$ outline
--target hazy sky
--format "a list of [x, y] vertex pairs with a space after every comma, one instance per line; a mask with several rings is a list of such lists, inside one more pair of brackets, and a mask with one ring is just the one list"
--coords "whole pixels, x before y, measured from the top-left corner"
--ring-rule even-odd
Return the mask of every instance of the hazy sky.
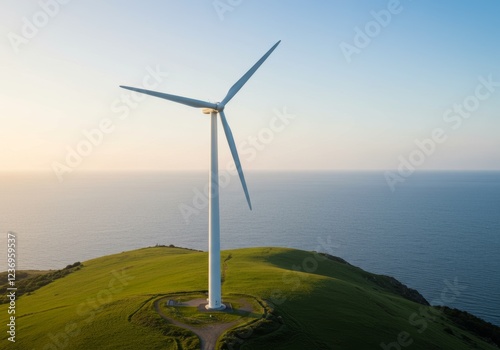
[[[1, 0], [0, 5], [0, 171], [20, 170], [73, 171], [94, 170], [174, 170], [209, 169], [209, 118], [196, 109], [152, 97], [137, 100], [131, 92], [118, 88], [120, 84], [141, 87], [217, 102], [224, 97], [229, 87], [277, 41], [282, 40], [280, 45], [226, 108], [226, 114], [239, 148], [244, 169], [308, 170], [325, 169], [395, 169], [405, 162], [419, 169], [500, 169], [500, 33], [498, 1], [435, 1], [429, 0], [373, 1], [251, 1], [247, 0], [149, 1], [46, 0], [36, 1]], [[220, 127], [220, 163], [224, 168], [231, 158]]]

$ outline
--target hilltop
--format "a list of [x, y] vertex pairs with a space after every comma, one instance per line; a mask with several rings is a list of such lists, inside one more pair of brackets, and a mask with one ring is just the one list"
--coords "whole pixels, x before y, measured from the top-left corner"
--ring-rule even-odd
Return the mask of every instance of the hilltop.
[[[430, 306], [417, 291], [407, 288], [393, 278], [369, 273], [349, 264], [341, 259], [326, 255], [294, 249], [265, 247], [222, 251], [223, 271], [223, 297], [234, 298], [243, 295], [261, 302], [266, 316], [256, 322], [238, 327], [224, 335], [218, 346], [235, 349], [447, 349], [499, 349], [490, 339], [498, 340], [499, 332], [497, 327], [455, 310]], [[16, 307], [16, 343], [9, 343], [8, 333], [2, 332], [1, 343], [15, 349], [182, 349], [199, 348], [199, 341], [193, 334], [169, 324], [156, 313], [154, 306], [155, 301], [168, 295], [183, 293], [205, 293], [207, 286], [207, 253], [174, 247], [151, 247], [103, 257], [68, 266], [70, 273], [59, 274], [48, 272], [59, 278], [17, 298]], [[0, 308], [1, 319], [7, 321], [8, 304], [2, 304]]]

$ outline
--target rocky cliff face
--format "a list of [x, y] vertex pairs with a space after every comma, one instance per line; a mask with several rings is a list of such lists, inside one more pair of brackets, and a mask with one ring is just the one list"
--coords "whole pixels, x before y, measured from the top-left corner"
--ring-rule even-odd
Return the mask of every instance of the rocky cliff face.
[[396, 279], [390, 276], [382, 275], [369, 275], [368, 279], [372, 281], [381, 287], [389, 290], [407, 299], [423, 305], [430, 306], [429, 302], [416, 290], [408, 287], [400, 282]]

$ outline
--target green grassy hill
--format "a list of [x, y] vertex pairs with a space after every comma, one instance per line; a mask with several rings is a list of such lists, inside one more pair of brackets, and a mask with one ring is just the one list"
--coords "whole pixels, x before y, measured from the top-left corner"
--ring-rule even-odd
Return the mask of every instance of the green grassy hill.
[[[246, 294], [265, 300], [272, 309], [272, 320], [268, 321], [269, 328], [244, 328], [224, 338], [232, 343], [228, 348], [257, 349], [426, 349], [499, 349], [453, 323], [441, 309], [422, 305], [401, 296], [401, 288], [388, 278], [371, 274], [337, 259], [325, 257], [312, 252], [281, 248], [253, 248], [224, 251], [223, 295]], [[19, 297], [16, 304], [16, 343], [7, 341], [8, 305], [0, 305], [0, 318], [4, 324], [0, 339], [0, 348], [30, 350], [77, 349], [167, 349], [188, 348], [196, 344], [186, 333], [179, 330], [171, 331], [165, 321], [154, 316], [154, 311], [150, 305], [156, 298], [169, 293], [207, 290], [207, 253], [178, 248], [156, 247], [120, 253], [83, 262], [83, 267], [29, 294]], [[138, 322], [137, 310], [146, 310], [150, 315]]]

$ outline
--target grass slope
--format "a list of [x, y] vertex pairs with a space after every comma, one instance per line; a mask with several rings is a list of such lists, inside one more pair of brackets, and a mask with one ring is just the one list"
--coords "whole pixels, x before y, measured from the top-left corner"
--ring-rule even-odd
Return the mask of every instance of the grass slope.
[[[377, 277], [351, 265], [328, 259], [311, 252], [281, 248], [251, 248], [223, 251], [224, 269], [223, 291], [225, 295], [242, 293], [266, 300], [281, 323], [277, 331], [258, 337], [259, 329], [232, 334], [228, 339], [232, 339], [233, 348], [252, 349], [382, 349], [384, 343], [387, 349], [411, 348], [418, 349], [494, 349], [498, 348], [461, 329], [438, 310], [409, 301], [374, 282]], [[121, 253], [84, 262], [84, 267], [33, 292], [18, 299], [16, 305], [16, 342], [11, 344], [7, 341], [8, 334], [2, 330], [0, 340], [1, 348], [24, 349], [186, 349], [199, 347], [198, 341], [183, 330], [165, 324], [159, 316], [151, 311], [153, 300], [162, 295], [183, 291], [204, 291], [207, 285], [207, 253], [177, 248], [155, 247]], [[7, 305], [0, 305], [2, 325], [8, 322]]]

